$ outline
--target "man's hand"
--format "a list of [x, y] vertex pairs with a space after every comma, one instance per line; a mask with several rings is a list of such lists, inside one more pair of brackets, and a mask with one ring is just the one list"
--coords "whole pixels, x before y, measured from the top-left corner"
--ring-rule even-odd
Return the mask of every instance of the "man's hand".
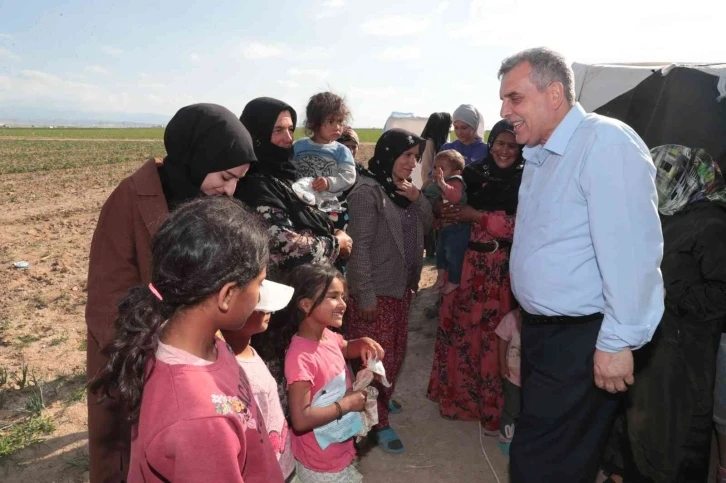
[[630, 348], [628, 348], [616, 353], [610, 353], [601, 351], [596, 349], [594, 356], [594, 375], [595, 383], [598, 387], [611, 393], [614, 393], [627, 391], [629, 385], [634, 384], [634, 366], [632, 352]]

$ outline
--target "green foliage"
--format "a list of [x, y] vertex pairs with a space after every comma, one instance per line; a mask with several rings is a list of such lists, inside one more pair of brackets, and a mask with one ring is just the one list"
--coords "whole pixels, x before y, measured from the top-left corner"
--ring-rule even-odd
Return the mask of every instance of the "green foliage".
[[44, 436], [52, 433], [55, 429], [55, 424], [51, 418], [46, 416], [34, 416], [5, 427], [0, 429], [0, 462], [14, 453], [28, 446], [42, 441]]
[[26, 400], [25, 410], [33, 416], [40, 416], [42, 412], [45, 407], [45, 400], [42, 383], [36, 383], [31, 389], [31, 393], [27, 401]]
[[0, 174], [46, 171], [75, 168], [91, 167], [130, 162], [140, 163], [151, 157], [163, 157], [165, 153], [163, 141], [100, 141], [91, 139], [76, 141], [46, 141], [27, 139], [4, 139], [0, 135]]
[[164, 128], [53, 128], [43, 127], [35, 128], [14, 127], [10, 128], [0, 128], [0, 138], [5, 137], [21, 137], [30, 139], [37, 138], [70, 139], [132, 139], [137, 140], [142, 139], [146, 140], [150, 139], [163, 140]]
[[21, 371], [20, 375], [13, 373], [13, 377], [19, 389], [22, 390], [25, 388], [28, 382], [28, 373], [29, 367], [24, 361], [21, 366]]

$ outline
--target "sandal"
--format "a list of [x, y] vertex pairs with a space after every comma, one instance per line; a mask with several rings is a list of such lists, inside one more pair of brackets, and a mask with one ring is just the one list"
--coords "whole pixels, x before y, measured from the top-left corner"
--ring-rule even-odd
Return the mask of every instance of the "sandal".
[[376, 431], [377, 443], [382, 450], [388, 453], [395, 454], [399, 454], [404, 452], [404, 447], [398, 435], [391, 427]]
[[498, 441], [496, 445], [497, 447], [505, 456], [509, 457], [510, 455], [510, 449], [511, 443], [507, 443], [500, 441]]
[[397, 414], [403, 411], [401, 404], [396, 401], [392, 399], [388, 402], [388, 403], [387, 407], [390, 414]]

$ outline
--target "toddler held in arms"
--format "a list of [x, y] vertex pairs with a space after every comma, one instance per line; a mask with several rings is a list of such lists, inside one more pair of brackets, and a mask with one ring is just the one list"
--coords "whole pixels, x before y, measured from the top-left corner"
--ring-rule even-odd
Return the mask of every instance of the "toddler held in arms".
[[[448, 294], [458, 288], [461, 282], [462, 266], [470, 235], [470, 223], [465, 222], [443, 226], [440, 231], [436, 251], [437, 278], [434, 288], [439, 289], [444, 294]], [[435, 158], [432, 178], [433, 182], [423, 189], [424, 195], [433, 203], [440, 199], [445, 203], [466, 204], [466, 185], [461, 175], [465, 166], [464, 157], [454, 149], [441, 151]]]

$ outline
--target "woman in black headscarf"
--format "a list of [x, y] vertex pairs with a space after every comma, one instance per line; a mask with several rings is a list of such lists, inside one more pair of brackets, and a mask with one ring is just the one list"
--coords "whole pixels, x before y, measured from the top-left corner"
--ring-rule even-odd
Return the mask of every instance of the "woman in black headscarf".
[[465, 255], [460, 288], [443, 297], [439, 315], [440, 320], [428, 393], [429, 398], [439, 403], [441, 415], [451, 419], [480, 421], [486, 433], [493, 436], [498, 435], [502, 403], [502, 382], [499, 376], [498, 341], [494, 331], [503, 317], [515, 307], [510, 287], [508, 264], [523, 164], [521, 146], [516, 144], [513, 128], [507, 120], [501, 120], [493, 127], [488, 140], [489, 153], [486, 159], [471, 164], [464, 169], [463, 177], [467, 185], [468, 206], [455, 205], [444, 209], [441, 216], [444, 223], [472, 222], [469, 247]]
[[[258, 161], [238, 186], [234, 196], [254, 210], [269, 224], [270, 242], [270, 264], [268, 268], [268, 278], [284, 282], [286, 274], [295, 266], [312, 263], [333, 263], [338, 257], [346, 258], [351, 254], [352, 240], [344, 231], [335, 229], [327, 214], [304, 202], [293, 190], [292, 185], [296, 179], [296, 170], [291, 161], [293, 153], [292, 144], [297, 118], [295, 110], [286, 103], [272, 98], [263, 97], [252, 100], [246, 105], [240, 118], [241, 122], [250, 132]], [[280, 336], [280, 331], [287, 320], [285, 312], [279, 312], [271, 316], [268, 330], [252, 337], [251, 344], [266, 363], [277, 383], [284, 414], [288, 416], [287, 390], [284, 374], [284, 360], [279, 357], [287, 348], [279, 346], [286, 343]]]
[[279, 100], [264, 97], [251, 100], [244, 109], [240, 119], [252, 136], [255, 153], [259, 161], [250, 171], [244, 181], [238, 184], [235, 196], [256, 211], [270, 224], [271, 246], [271, 265], [267, 270], [273, 278], [277, 276], [276, 272], [283, 272], [302, 264], [321, 262], [334, 262], [338, 257], [347, 258], [352, 250], [352, 241], [342, 229], [335, 231], [328, 215], [314, 206], [306, 204], [291, 188], [296, 179], [294, 166], [291, 162], [293, 135], [297, 119], [295, 109]]
[[[430, 203], [410, 180], [425, 141], [418, 136], [400, 129], [385, 131], [377, 143], [373, 157], [348, 196], [348, 204], [350, 213], [349, 230], [357, 245], [346, 268], [350, 295], [344, 328], [349, 340], [368, 336], [379, 342], [385, 351], [384, 365], [388, 381], [394, 385], [389, 388], [379, 387], [378, 411], [379, 425], [375, 428], [379, 446], [386, 452], [397, 453], [403, 452], [403, 445], [395, 431], [388, 426], [389, 405], [397, 377], [402, 365], [407, 342], [409, 308], [412, 295], [417, 290], [423, 263], [423, 237], [431, 226], [432, 216]], [[400, 405], [393, 403], [393, 411], [400, 412]]]
[[[164, 139], [167, 156], [163, 159], [150, 159], [117, 186], [102, 208], [90, 248], [86, 315], [87, 331], [87, 373], [90, 380], [107, 360], [100, 350], [113, 338], [117, 303], [130, 287], [150, 283], [151, 239], [170, 211], [186, 201], [203, 195], [233, 194], [238, 181], [256, 160], [250, 135], [233, 113], [221, 106], [210, 104], [196, 104], [180, 109], [166, 127]], [[123, 408], [110, 399], [99, 405], [97, 395], [88, 393], [89, 466], [91, 482], [125, 481], [128, 465], [131, 433]]]

